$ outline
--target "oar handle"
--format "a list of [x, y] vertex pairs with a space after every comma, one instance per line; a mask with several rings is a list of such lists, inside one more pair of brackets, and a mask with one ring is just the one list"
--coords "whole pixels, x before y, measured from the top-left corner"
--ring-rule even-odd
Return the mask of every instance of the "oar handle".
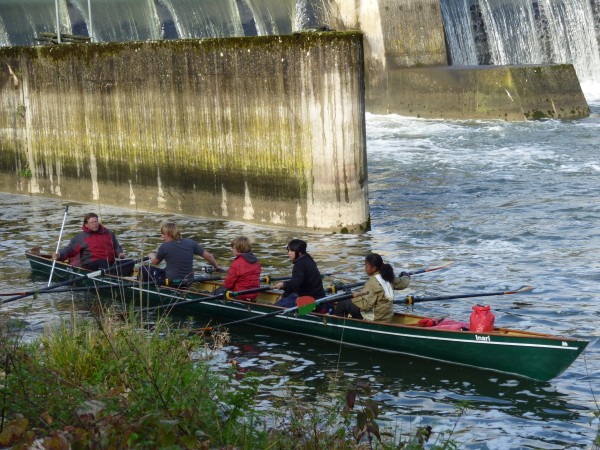
[[199, 270], [209, 274], [215, 272], [219, 272], [223, 273], [228, 271], [228, 269], [223, 267], [220, 267], [220, 270], [217, 270], [215, 267], [211, 266], [201, 266]]
[[275, 277], [268, 275], [266, 275], [260, 278], [260, 282], [269, 284], [273, 282], [278, 281], [290, 280], [292, 276]]
[[222, 277], [216, 276], [211, 277], [197, 277], [186, 279], [165, 279], [164, 286], [178, 288], [183, 284], [187, 285], [191, 284], [195, 282], [212, 281], [220, 281]]
[[225, 298], [228, 300], [233, 300], [242, 295], [245, 295], [269, 290], [272, 288], [269, 286], [261, 286], [261, 287], [250, 289], [234, 292], [236, 291], [227, 291], [225, 294]]
[[327, 293], [331, 293], [334, 294], [341, 291], [347, 291], [354, 288], [363, 286], [366, 282], [367, 281], [363, 281], [357, 283], [341, 285], [330, 285], [326, 290]]
[[[266, 275], [260, 278], [260, 282], [269, 284], [276, 281], [283, 281], [292, 279], [292, 277], [290, 276], [275, 277], [268, 275]], [[327, 277], [333, 275], [333, 273], [324, 273], [326, 274], [321, 274], [321, 278]]]

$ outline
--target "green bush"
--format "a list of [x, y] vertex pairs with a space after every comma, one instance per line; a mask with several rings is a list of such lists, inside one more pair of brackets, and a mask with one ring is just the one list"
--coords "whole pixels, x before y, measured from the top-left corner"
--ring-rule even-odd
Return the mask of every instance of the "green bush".
[[[292, 393], [277, 407], [267, 411], [257, 408], [259, 379], [250, 372], [240, 377], [234, 365], [229, 371], [216, 371], [208, 359], [229, 339], [226, 334], [215, 334], [210, 347], [200, 337], [163, 319], [149, 326], [132, 314], [124, 317], [106, 313], [95, 319], [79, 319], [74, 313], [70, 318], [32, 342], [23, 342], [13, 325], [9, 333], [0, 325], [0, 447], [28, 448], [35, 442], [36, 447], [57, 449], [98, 448], [226, 448], [329, 449], [386, 448], [423, 449], [432, 434], [431, 427], [422, 427], [407, 435], [395, 430], [380, 429], [378, 405], [371, 398], [369, 385], [348, 386], [345, 398], [333, 399], [327, 404], [312, 404], [303, 399], [296, 399]], [[439, 436], [445, 443], [435, 443], [428, 448], [458, 448], [451, 439], [454, 429]]]

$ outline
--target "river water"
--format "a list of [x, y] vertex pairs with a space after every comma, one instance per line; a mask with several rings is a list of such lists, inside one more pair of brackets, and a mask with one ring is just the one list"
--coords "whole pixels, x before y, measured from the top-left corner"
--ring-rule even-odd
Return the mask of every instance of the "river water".
[[[65, 227], [65, 239], [78, 231], [84, 212], [99, 212], [103, 223], [115, 230], [130, 255], [143, 255], [159, 245], [159, 225], [164, 220], [177, 220], [187, 236], [198, 240], [225, 265], [230, 261], [229, 241], [240, 233], [251, 237], [266, 274], [289, 274], [290, 268], [284, 244], [293, 237], [305, 238], [322, 271], [336, 273], [325, 282], [363, 280], [363, 256], [370, 251], [378, 252], [397, 269], [412, 270], [454, 261], [450, 268], [413, 277], [409, 290], [396, 294], [439, 295], [510, 290], [531, 284], [535, 290], [522, 294], [416, 304], [416, 314], [467, 320], [474, 303], [490, 304], [499, 326], [575, 336], [592, 340], [586, 351], [565, 373], [549, 382], [537, 382], [512, 376], [400, 356], [385, 355], [306, 340], [249, 327], [231, 328], [232, 340], [217, 360], [225, 366], [234, 357], [241, 370], [254, 370], [262, 376], [261, 405], [268, 408], [291, 393], [328, 403], [344, 381], [367, 380], [382, 411], [383, 425], [406, 434], [421, 425], [431, 425], [438, 434], [456, 426], [454, 437], [461, 448], [494, 449], [542, 448], [547, 449], [590, 448], [600, 426], [594, 416], [600, 397], [599, 289], [600, 207], [600, 101], [591, 99], [592, 117], [581, 120], [510, 123], [495, 121], [447, 121], [371, 115], [367, 117], [369, 183], [372, 230], [364, 235], [323, 235], [226, 222], [121, 209], [101, 204], [71, 204]], [[50, 253], [56, 247], [66, 203], [57, 200], [0, 193], [0, 292], [8, 293], [46, 284], [32, 275], [22, 252], [37, 244]], [[83, 296], [55, 293], [1, 307], [14, 317], [25, 320], [29, 337], [77, 309], [82, 316], [90, 310], [90, 301]], [[470, 407], [459, 420], [454, 406], [468, 400]]]

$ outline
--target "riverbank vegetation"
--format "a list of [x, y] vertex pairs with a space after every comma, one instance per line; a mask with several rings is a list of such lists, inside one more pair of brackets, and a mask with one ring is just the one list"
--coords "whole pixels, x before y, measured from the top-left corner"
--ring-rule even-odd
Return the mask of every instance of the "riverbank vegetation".
[[[0, 357], [0, 447], [65, 449], [70, 448], [237, 448], [241, 449], [272, 448], [348, 449], [359, 448], [460, 448], [452, 437], [452, 430], [436, 434], [427, 426], [409, 430], [386, 429], [378, 419], [378, 405], [370, 396], [368, 384], [348, 386], [345, 395], [327, 405], [310, 404], [291, 395], [284, 407], [264, 408], [258, 400], [260, 378], [250, 373], [240, 374], [232, 364], [231, 370], [216, 370], [211, 360], [227, 340], [227, 334], [217, 334], [209, 343], [200, 336], [190, 334], [185, 327], [175, 326], [166, 320], [140, 324], [140, 317], [103, 314], [95, 319], [83, 319], [74, 315], [31, 342], [25, 342], [20, 331], [0, 317]], [[458, 407], [457, 422], [465, 409]]]

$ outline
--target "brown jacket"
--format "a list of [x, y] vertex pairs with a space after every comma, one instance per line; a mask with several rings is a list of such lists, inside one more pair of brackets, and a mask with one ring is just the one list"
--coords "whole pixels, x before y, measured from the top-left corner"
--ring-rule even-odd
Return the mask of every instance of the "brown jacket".
[[[374, 273], [364, 285], [362, 292], [368, 292], [368, 294], [361, 296], [352, 299], [353, 304], [359, 308], [365, 320], [389, 322], [393, 319], [393, 300], [386, 299], [383, 288], [377, 279]], [[399, 290], [407, 288], [410, 282], [410, 276], [403, 276], [399, 278], [395, 278], [392, 284], [395, 290]]]

